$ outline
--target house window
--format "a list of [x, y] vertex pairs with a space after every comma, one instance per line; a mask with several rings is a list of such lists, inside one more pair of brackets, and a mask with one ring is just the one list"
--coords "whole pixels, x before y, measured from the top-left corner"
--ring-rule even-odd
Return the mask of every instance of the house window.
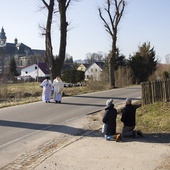
[[21, 61], [21, 67], [22, 65], [22, 59]]
[[28, 65], [30, 65], [30, 60], [28, 60]]
[[94, 70], [97, 72], [97, 69]]
[[91, 72], [93, 72], [93, 69], [91, 69]]

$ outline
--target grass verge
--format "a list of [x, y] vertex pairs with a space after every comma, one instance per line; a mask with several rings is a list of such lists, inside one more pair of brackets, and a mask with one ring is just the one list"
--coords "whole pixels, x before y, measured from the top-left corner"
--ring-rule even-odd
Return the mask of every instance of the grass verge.
[[140, 107], [137, 110], [137, 124], [136, 128], [139, 129], [140, 129], [145, 133], [170, 133], [170, 103], [166, 103], [160, 102], [161, 103], [156, 103]]

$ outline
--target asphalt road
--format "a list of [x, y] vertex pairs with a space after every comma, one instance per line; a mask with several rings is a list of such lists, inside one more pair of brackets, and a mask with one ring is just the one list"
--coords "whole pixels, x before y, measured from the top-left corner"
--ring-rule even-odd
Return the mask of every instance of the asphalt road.
[[38, 102], [34, 103], [17, 106], [0, 109], [0, 168], [13, 161], [17, 157], [22, 154], [38, 146], [42, 143], [51, 138], [53, 138], [56, 133], [68, 133], [72, 127], [68, 124], [73, 120], [78, 119], [83, 116], [100, 110], [104, 108], [106, 100], [110, 98], [114, 98], [114, 104], [124, 103], [126, 98], [130, 97], [134, 100], [139, 100], [141, 96], [141, 86], [133, 86], [124, 88], [92, 93], [70, 97], [64, 97], [61, 104], [56, 104], [51, 99], [51, 103]]

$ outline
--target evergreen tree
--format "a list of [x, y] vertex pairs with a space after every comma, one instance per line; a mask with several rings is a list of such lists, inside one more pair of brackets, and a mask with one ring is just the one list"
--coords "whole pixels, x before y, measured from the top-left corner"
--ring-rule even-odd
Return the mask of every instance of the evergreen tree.
[[65, 62], [66, 63], [73, 63], [73, 57], [71, 55], [70, 57], [66, 57]]
[[133, 70], [134, 79], [137, 84], [142, 83], [140, 82], [145, 82], [147, 79], [147, 64], [145, 59], [143, 59], [145, 58], [137, 54], [135, 56], [131, 57], [129, 61], [131, 69]]
[[85, 76], [83, 71], [81, 71], [73, 69], [66, 69], [68, 70], [64, 70], [62, 74], [62, 77], [63, 81], [68, 82], [66, 83], [71, 83], [76, 84], [76, 83], [84, 81]]
[[80, 82], [84, 81], [85, 77], [85, 75], [83, 71], [77, 70], [76, 71], [76, 83], [79, 82]]
[[122, 67], [127, 66], [127, 62], [124, 55], [121, 55], [117, 57], [115, 61], [115, 70], [116, 70], [120, 67]]
[[156, 69], [157, 61], [155, 58], [155, 53], [154, 48], [151, 48], [150, 43], [145, 43], [141, 46], [140, 46], [138, 51], [134, 56], [130, 57], [129, 63], [131, 68], [132, 68], [133, 72], [135, 77], [136, 83], [140, 83], [148, 80], [149, 76], [151, 76], [153, 74]]
[[10, 78], [15, 78], [13, 77], [18, 75], [16, 63], [14, 58], [11, 58], [9, 64], [9, 70], [8, 74]]

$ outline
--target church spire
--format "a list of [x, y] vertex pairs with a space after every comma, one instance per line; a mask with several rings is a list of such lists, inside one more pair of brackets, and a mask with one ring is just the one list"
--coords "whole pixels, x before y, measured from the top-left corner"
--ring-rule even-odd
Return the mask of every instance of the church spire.
[[7, 37], [6, 37], [5, 33], [6, 34], [4, 31], [4, 30], [3, 26], [0, 33], [0, 45], [4, 45], [6, 42]]

